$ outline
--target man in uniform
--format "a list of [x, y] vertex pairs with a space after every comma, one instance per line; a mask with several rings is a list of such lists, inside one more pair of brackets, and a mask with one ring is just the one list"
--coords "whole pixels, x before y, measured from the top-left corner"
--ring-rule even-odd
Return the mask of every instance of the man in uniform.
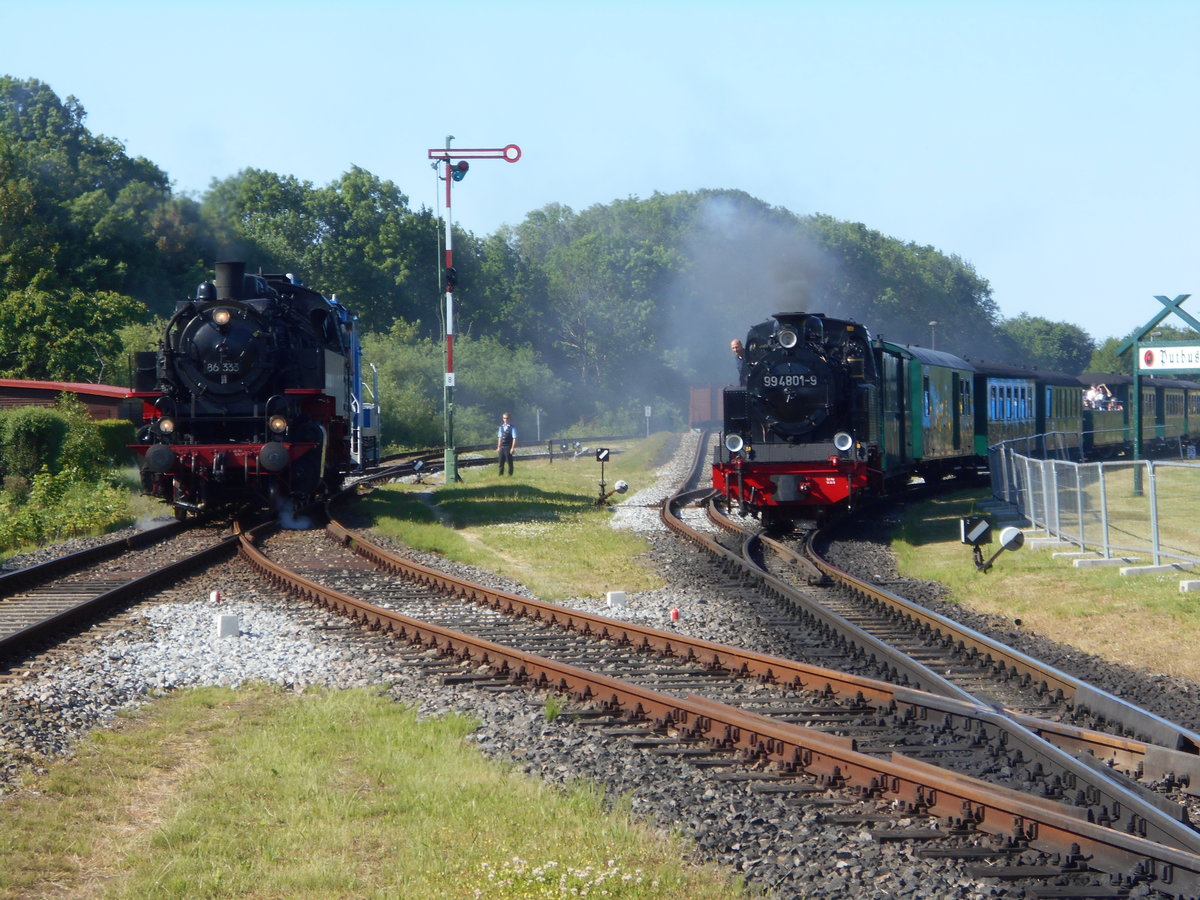
[[503, 475], [506, 461], [508, 466], [508, 474], [513, 476], [513, 453], [517, 440], [517, 433], [515, 427], [511, 424], [510, 416], [507, 412], [502, 415], [502, 422], [498, 430], [497, 441], [497, 451], [499, 462], [499, 474]]

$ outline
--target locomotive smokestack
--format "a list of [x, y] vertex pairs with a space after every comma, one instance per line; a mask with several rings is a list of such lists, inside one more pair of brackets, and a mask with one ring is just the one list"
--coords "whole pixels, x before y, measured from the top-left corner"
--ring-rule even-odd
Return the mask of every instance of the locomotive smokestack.
[[216, 262], [215, 283], [218, 300], [242, 300], [245, 262]]

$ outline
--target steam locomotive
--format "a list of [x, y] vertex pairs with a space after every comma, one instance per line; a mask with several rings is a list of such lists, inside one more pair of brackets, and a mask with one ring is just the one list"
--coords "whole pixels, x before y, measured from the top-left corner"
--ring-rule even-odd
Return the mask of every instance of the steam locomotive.
[[201, 282], [194, 298], [180, 302], [164, 330], [157, 352], [138, 353], [133, 397], [141, 400], [140, 426], [132, 449], [138, 454], [143, 490], [172, 504], [177, 518], [227, 510], [236, 506], [267, 507], [284, 514], [338, 488], [347, 473], [378, 461], [378, 422], [374, 404], [364, 402], [361, 353], [353, 316], [334, 298], [328, 298], [287, 275], [245, 273], [244, 262], [217, 263], [214, 282]]
[[[733, 511], [758, 517], [767, 528], [810, 527], [922, 477], [926, 481], [956, 477], [968, 482], [987, 471], [988, 448], [1005, 441], [1052, 440], [1054, 453], [1070, 459], [1114, 459], [1132, 453], [1132, 378], [1118, 375], [1074, 376], [964, 360], [950, 353], [872, 339], [866, 328], [853, 321], [800, 312], [780, 313], [749, 329], [740, 368], [740, 385], [723, 389], [723, 438], [712, 464], [713, 485]], [[1139, 402], [1143, 412], [1141, 442], [1146, 455], [1169, 450], [1194, 453], [1200, 426], [1200, 383], [1143, 377]], [[1084, 405], [1084, 386], [1106, 381], [1112, 396], [1103, 406]]]

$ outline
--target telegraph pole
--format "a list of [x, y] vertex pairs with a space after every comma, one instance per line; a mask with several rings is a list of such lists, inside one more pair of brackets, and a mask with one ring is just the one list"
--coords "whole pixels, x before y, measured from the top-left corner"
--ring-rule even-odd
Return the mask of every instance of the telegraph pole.
[[452, 151], [450, 146], [453, 136], [447, 136], [445, 149], [428, 149], [427, 156], [436, 170], [445, 165], [445, 172], [439, 176], [445, 183], [445, 231], [444, 276], [446, 344], [444, 391], [444, 461], [445, 483], [450, 484], [458, 480], [453, 421], [453, 399], [455, 384], [453, 361], [454, 312], [453, 294], [457, 281], [457, 273], [453, 265], [452, 243], [451, 188], [453, 183], [463, 180], [469, 168], [468, 160], [499, 159], [514, 163], [521, 158], [521, 149], [515, 143], [494, 149], [461, 149]]

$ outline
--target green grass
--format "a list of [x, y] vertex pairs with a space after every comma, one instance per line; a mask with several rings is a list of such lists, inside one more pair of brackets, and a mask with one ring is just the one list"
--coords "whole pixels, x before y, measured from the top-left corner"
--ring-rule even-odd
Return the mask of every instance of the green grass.
[[[1200, 679], [1200, 664], [1191, 650], [1200, 640], [1200, 601], [1177, 588], [1183, 574], [1122, 576], [1112, 568], [1075, 568], [1069, 559], [1054, 557], [1051, 550], [1026, 548], [1001, 554], [987, 574], [975, 570], [971, 549], [959, 542], [959, 518], [978, 512], [978, 502], [987, 498], [987, 492], [965, 492], [909, 507], [892, 542], [899, 569], [907, 576], [940, 582], [950, 590], [949, 601], [1011, 621], [1020, 619], [1023, 627], [1091, 653], [1155, 672]], [[994, 543], [983, 548], [987, 559], [999, 546]]]
[[600, 791], [583, 783], [564, 793], [485, 760], [462, 740], [473, 724], [458, 716], [417, 720], [411, 710], [367, 690], [294, 694], [262, 688], [188, 690], [158, 701], [116, 729], [95, 733], [77, 753], [2, 801], [5, 825], [0, 831], [0, 892], [7, 896], [83, 895], [116, 898], [495, 898], [558, 897], [559, 880], [591, 895], [629, 898], [740, 897], [737, 887], [714, 870], [686, 866], [688, 848], [680, 839], [631, 824], [627, 801], [618, 800], [611, 811]]
[[[612, 510], [597, 504], [601, 466], [591, 454], [577, 459], [534, 460], [517, 458], [514, 477], [499, 476], [492, 467], [460, 468], [462, 483], [450, 485], [391, 485], [370, 495], [355, 506], [355, 521], [369, 521], [377, 532], [419, 550], [432, 552], [516, 579], [531, 589], [540, 599], [554, 601], [583, 596], [598, 597], [610, 590], [644, 590], [662, 586], [662, 581], [638, 562], [648, 545], [638, 534], [609, 528]], [[614, 454], [603, 470], [608, 491], [621, 479], [629, 482], [631, 494], [654, 483], [653, 463], [670, 435], [656, 434], [645, 440], [613, 445]]]

